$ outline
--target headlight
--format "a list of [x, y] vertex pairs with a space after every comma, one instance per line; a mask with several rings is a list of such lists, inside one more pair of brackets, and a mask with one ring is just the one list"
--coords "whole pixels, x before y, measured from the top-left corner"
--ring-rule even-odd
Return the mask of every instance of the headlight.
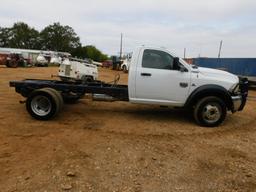
[[238, 94], [240, 90], [239, 82], [238, 84], [234, 84], [230, 89], [230, 92], [234, 94]]

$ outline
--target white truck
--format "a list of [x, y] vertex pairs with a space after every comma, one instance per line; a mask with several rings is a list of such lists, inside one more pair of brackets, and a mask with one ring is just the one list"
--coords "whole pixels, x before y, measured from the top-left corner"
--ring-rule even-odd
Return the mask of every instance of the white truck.
[[228, 111], [234, 112], [243, 110], [246, 103], [248, 92], [248, 81], [227, 72], [213, 69], [202, 68], [187, 64], [183, 59], [177, 57], [166, 49], [162, 48], [148, 47], [143, 46], [136, 49], [133, 54], [129, 71], [129, 76], [128, 85], [117, 85], [118, 78], [111, 84], [100, 81], [88, 83], [67, 83], [62, 81], [42, 80], [33, 80], [11, 81], [10, 86], [15, 87], [17, 92], [27, 97], [26, 104], [27, 110], [32, 117], [41, 120], [48, 120], [55, 116], [60, 110], [64, 99], [72, 95], [78, 99], [85, 94], [91, 94], [95, 100], [127, 101], [133, 103], [165, 106], [192, 109], [195, 120], [200, 126], [213, 127], [220, 125], [224, 120]]
[[131, 62], [132, 57], [132, 53], [128, 53], [130, 54], [127, 54], [125, 59], [123, 61], [121, 66], [121, 70], [125, 73], [127, 73], [129, 70]]

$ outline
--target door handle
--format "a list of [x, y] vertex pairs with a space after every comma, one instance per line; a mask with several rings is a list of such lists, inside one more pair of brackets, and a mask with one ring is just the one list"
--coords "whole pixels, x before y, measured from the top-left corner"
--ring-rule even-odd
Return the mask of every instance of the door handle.
[[188, 83], [184, 82], [181, 82], [180, 85], [180, 87], [184, 88], [188, 87]]
[[141, 73], [141, 76], [153, 76], [149, 73]]

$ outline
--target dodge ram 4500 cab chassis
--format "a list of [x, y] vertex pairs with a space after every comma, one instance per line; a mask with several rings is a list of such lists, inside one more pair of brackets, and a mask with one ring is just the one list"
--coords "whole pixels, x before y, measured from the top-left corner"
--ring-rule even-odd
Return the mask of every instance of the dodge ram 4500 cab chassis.
[[248, 92], [248, 83], [247, 79], [241, 79], [234, 75], [227, 72], [213, 69], [203, 68], [187, 64], [183, 59], [177, 57], [166, 49], [162, 48], [148, 47], [143, 46], [136, 49], [133, 54], [129, 71], [129, 76], [128, 85], [117, 85], [118, 79], [117, 77], [113, 83], [105, 83], [101, 81], [85, 82], [70, 82], [50, 80], [40, 80], [30, 79], [19, 81], [11, 81], [10, 86], [16, 88], [16, 92], [27, 98], [26, 103], [27, 110], [32, 117], [41, 120], [47, 120], [53, 118], [61, 109], [64, 101], [73, 101], [77, 100], [86, 94], [92, 94], [92, 97], [97, 100], [128, 101], [132, 103], [151, 104], [192, 109], [195, 120], [199, 125], [203, 126], [212, 127], [217, 126], [223, 122], [228, 111], [234, 112], [243, 110], [246, 103]]

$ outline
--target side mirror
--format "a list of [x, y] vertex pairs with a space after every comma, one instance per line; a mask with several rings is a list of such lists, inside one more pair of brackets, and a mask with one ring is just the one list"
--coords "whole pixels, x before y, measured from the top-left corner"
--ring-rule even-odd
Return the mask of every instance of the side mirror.
[[179, 62], [179, 58], [178, 57], [174, 57], [173, 64], [173, 69], [175, 70], [179, 70], [180, 69]]
[[175, 57], [173, 63], [173, 68], [174, 70], [178, 70], [182, 72], [188, 72], [187, 68], [185, 68], [181, 63], [180, 65], [179, 58], [177, 57]]
[[181, 72], [188, 72], [187, 68], [186, 68], [182, 65], [179, 66]]

